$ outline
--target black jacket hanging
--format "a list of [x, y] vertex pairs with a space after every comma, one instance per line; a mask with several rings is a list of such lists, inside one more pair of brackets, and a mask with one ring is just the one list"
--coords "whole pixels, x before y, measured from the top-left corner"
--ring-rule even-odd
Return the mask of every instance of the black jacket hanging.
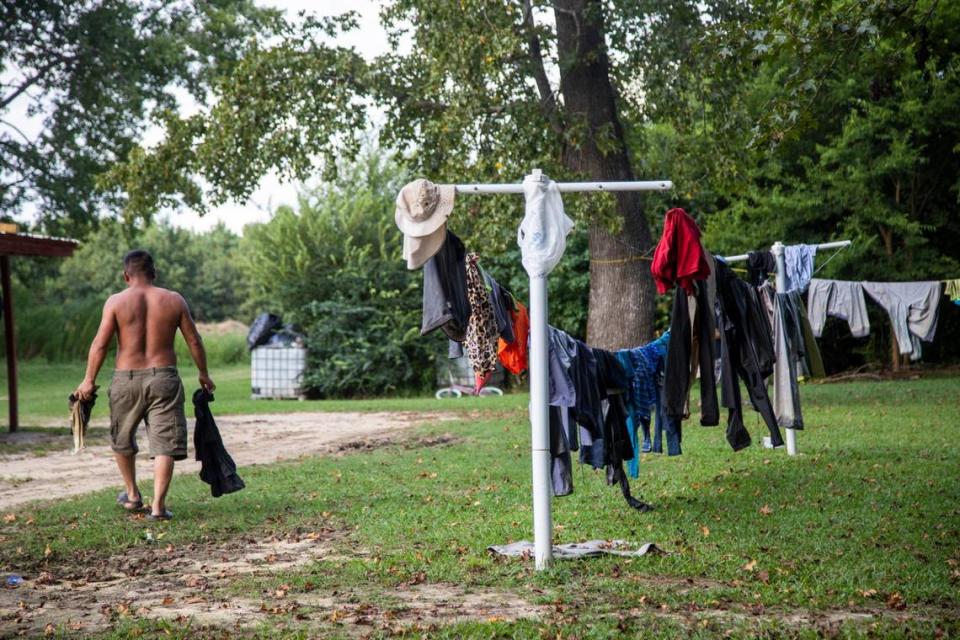
[[753, 286], [758, 287], [767, 281], [770, 273], [776, 271], [776, 259], [770, 251], [766, 250], [764, 251], [753, 251], [748, 253], [748, 258], [746, 263], [747, 273], [747, 280]]
[[754, 408], [760, 413], [768, 427], [773, 446], [781, 446], [783, 442], [769, 397], [765, 381], [772, 373], [775, 360], [772, 338], [768, 318], [755, 288], [735, 275], [725, 263], [717, 259], [717, 290], [722, 322], [721, 340], [722, 380], [722, 405], [729, 409], [728, 418], [727, 439], [736, 451], [747, 446], [752, 442], [743, 423], [741, 398], [736, 376], [743, 380]]
[[244, 488], [245, 484], [237, 473], [235, 463], [224, 447], [222, 439], [209, 405], [214, 399], [213, 395], [200, 388], [193, 395], [196, 420], [194, 435], [194, 444], [196, 452], [196, 460], [201, 462], [200, 478], [211, 486], [212, 497], [219, 497], [224, 494], [235, 492]]

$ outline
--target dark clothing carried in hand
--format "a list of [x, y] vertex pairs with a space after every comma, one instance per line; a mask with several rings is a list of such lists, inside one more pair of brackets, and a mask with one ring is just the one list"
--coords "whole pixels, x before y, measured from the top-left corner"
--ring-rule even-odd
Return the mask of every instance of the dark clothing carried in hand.
[[195, 409], [196, 423], [194, 435], [194, 443], [196, 451], [196, 459], [202, 463], [200, 478], [211, 486], [211, 495], [217, 497], [243, 489], [246, 485], [237, 473], [236, 465], [224, 447], [222, 439], [209, 405], [214, 399], [213, 395], [199, 388], [193, 395], [193, 402]]

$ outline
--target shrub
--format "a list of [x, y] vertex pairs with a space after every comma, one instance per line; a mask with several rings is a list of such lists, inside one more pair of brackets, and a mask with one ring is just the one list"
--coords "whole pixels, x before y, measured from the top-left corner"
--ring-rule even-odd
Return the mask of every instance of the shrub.
[[401, 255], [402, 238], [393, 221], [395, 195], [405, 179], [399, 167], [373, 151], [360, 161], [340, 168], [337, 180], [301, 194], [297, 208], [280, 207], [268, 223], [247, 226], [242, 243], [245, 271], [254, 291], [249, 315], [262, 311], [277, 312], [304, 331], [309, 352], [305, 381], [310, 394], [323, 397], [368, 395], [418, 390], [426, 386], [432, 377], [435, 352], [440, 351], [439, 341], [419, 337], [421, 300], [420, 273], [406, 271]]

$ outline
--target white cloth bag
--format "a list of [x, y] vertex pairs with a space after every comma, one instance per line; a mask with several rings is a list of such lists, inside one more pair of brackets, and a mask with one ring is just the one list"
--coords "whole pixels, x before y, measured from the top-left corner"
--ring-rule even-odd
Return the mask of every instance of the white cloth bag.
[[526, 202], [525, 215], [518, 230], [518, 244], [522, 253], [522, 264], [530, 277], [544, 276], [550, 273], [562, 258], [565, 249], [566, 237], [574, 226], [573, 221], [565, 214], [561, 196], [556, 183], [550, 179], [528, 176], [524, 179], [523, 186]]

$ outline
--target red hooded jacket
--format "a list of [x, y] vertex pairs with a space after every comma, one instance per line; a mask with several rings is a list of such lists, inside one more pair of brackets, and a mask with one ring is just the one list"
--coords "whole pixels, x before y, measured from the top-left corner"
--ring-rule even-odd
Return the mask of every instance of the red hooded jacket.
[[663, 294], [678, 284], [690, 295], [694, 294], [693, 281], [706, 279], [711, 272], [700, 242], [700, 231], [694, 220], [681, 207], [666, 211], [663, 233], [654, 253], [651, 271], [659, 293]]

